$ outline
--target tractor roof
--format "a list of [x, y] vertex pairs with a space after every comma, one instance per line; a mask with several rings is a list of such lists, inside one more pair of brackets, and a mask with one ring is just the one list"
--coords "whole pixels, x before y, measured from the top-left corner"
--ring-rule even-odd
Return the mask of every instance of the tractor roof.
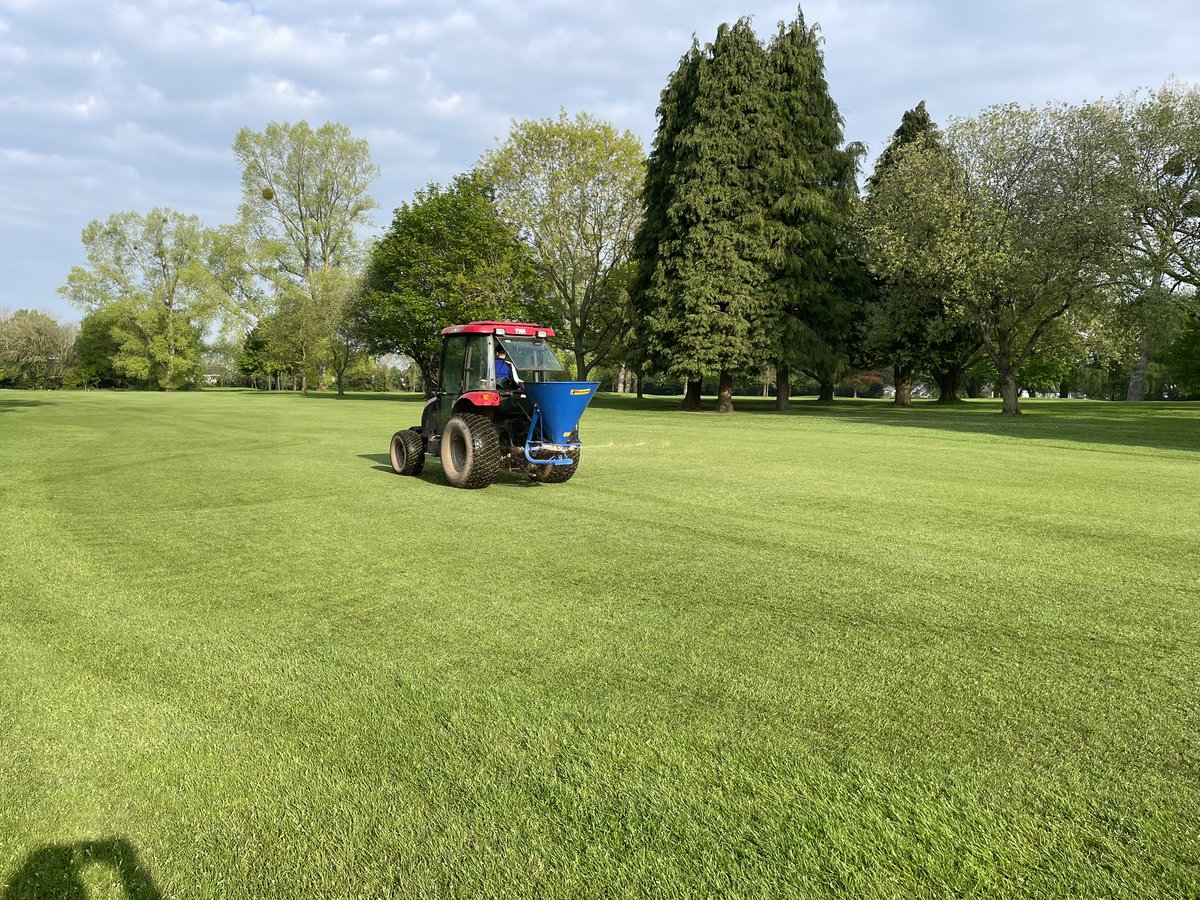
[[463, 333], [468, 334], [499, 334], [513, 336], [521, 336], [554, 337], [555, 333], [552, 328], [541, 326], [535, 323], [519, 322], [477, 321], [462, 325], [456, 325], [443, 329], [442, 334], [446, 335]]

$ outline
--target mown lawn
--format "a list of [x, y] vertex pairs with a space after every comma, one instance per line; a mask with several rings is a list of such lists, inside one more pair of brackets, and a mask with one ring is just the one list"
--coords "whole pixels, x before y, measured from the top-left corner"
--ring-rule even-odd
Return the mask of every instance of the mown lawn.
[[1200, 896], [1200, 406], [1033, 402], [1019, 421], [1002, 421], [993, 403], [899, 411], [877, 402], [798, 403], [795, 413], [680, 414], [668, 402], [606, 397], [583, 418], [584, 463], [568, 485], [531, 485], [508, 475], [484, 492], [449, 489], [432, 460], [420, 480], [391, 475], [385, 456], [391, 431], [418, 422], [417, 398], [345, 399], [221, 391], [178, 395], [0, 392], [0, 897], [180, 898], [954, 896]]

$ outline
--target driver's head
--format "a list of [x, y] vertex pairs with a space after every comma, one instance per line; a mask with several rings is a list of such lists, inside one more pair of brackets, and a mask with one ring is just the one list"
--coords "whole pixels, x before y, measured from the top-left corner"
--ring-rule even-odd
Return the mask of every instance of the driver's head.
[[496, 347], [495, 354], [497, 358], [506, 358], [506, 353], [505, 349], [501, 346], [497, 345]]

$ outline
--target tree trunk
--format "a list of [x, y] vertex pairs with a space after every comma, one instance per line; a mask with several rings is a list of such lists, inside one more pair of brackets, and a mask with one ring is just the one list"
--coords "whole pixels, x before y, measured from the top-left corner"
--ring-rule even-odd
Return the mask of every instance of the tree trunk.
[[790, 398], [790, 369], [786, 366], [780, 366], [776, 368], [776, 411], [787, 411], [791, 409]]
[[895, 393], [893, 405], [897, 407], [911, 407], [912, 375], [912, 365], [895, 365], [894, 372]]
[[721, 413], [729, 413], [734, 411], [732, 400], [732, 373], [727, 370], [721, 370], [719, 377], [718, 397], [716, 408], [716, 412]]
[[1006, 416], [1013, 416], [1021, 414], [1018, 402], [1019, 396], [1019, 391], [1016, 380], [1016, 372], [1015, 367], [1007, 367], [1000, 375], [1001, 385], [1002, 407], [1002, 414]]
[[1150, 330], [1144, 327], [1141, 332], [1139, 346], [1139, 355], [1131, 373], [1128, 388], [1127, 400], [1136, 402], [1145, 401], [1146, 374], [1149, 360], [1150, 338]]
[[586, 361], [586, 352], [581, 334], [578, 334], [575, 340], [575, 345], [574, 352], [576, 364], [576, 378], [581, 381], [587, 379], [589, 368]]
[[689, 379], [686, 384], [685, 394], [682, 406], [682, 409], [686, 411], [697, 411], [701, 409], [701, 379]]
[[636, 375], [635, 379], [636, 385], [636, 396], [638, 400], [644, 399], [643, 394], [643, 375], [640, 370]]
[[1070, 391], [1069, 386], [1065, 381], [1059, 386], [1059, 399], [1068, 399], [1070, 395]]
[[958, 391], [961, 378], [961, 370], [957, 368], [953, 368], [934, 374], [939, 387], [938, 403], [945, 404], [958, 402]]
[[820, 391], [818, 401], [823, 402], [830, 403], [834, 401], [834, 391], [835, 385], [833, 381], [828, 379], [822, 379], [819, 381], [820, 387]]
[[307, 397], [308, 393], [308, 377], [307, 366], [301, 376], [301, 391], [303, 396]]

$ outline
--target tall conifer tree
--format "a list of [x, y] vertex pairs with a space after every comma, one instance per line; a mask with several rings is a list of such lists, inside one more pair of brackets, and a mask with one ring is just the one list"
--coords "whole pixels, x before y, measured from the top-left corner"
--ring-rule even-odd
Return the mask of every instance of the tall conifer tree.
[[731, 411], [732, 373], [755, 364], [760, 354], [759, 337], [770, 310], [767, 290], [769, 242], [763, 198], [764, 182], [761, 138], [769, 120], [769, 59], [746, 18], [731, 25], [722, 25], [714, 41], [701, 52], [685, 56], [663, 99], [678, 105], [662, 116], [646, 192], [647, 218], [658, 225], [658, 239], [651, 272], [643, 275], [644, 303], [649, 312], [646, 322], [653, 345], [659, 348], [666, 373], [689, 383], [684, 408], [698, 408], [700, 378], [719, 375], [718, 411]]
[[[671, 214], [678, 183], [677, 178], [682, 150], [679, 139], [688, 131], [692, 119], [702, 53], [698, 42], [694, 37], [692, 47], [682, 58], [661, 94], [658, 110], [659, 125], [647, 163], [643, 197], [643, 216], [635, 240], [634, 256], [636, 267], [629, 293], [631, 334], [628, 339], [633, 363], [639, 374], [639, 386], [646, 369], [665, 372], [669, 365], [667, 352], [673, 342], [672, 331], [664, 320], [657, 329], [649, 327], [649, 319], [663, 300], [670, 269], [679, 263], [676, 256], [686, 229], [679, 217]], [[699, 406], [700, 381], [689, 379], [685, 402]]]
[[631, 294], [642, 332], [637, 344], [654, 367], [688, 383], [684, 408], [698, 408], [701, 378], [718, 374], [718, 411], [731, 411], [732, 373], [783, 360], [791, 348], [789, 317], [802, 322], [835, 347], [848, 331], [847, 297], [853, 295], [847, 221], [857, 200], [856, 176], [860, 145], [843, 146], [842, 120], [828, 92], [818, 34], [799, 14], [794, 22], [782, 24], [768, 49], [755, 35], [747, 18], [720, 28], [714, 41], [701, 50], [695, 43], [669, 81], [659, 108], [659, 125], [648, 167], [644, 194], [645, 216], [638, 243], [639, 271]]
[[[848, 221], [857, 203], [857, 167], [864, 150], [860, 143], [844, 144], [843, 119], [829, 92], [817, 26], [807, 26], [800, 10], [791, 23], [781, 23], [769, 47], [772, 81], [770, 117], [764, 161], [769, 176], [767, 202], [774, 250], [773, 282], [777, 323], [767, 334], [777, 375], [777, 408], [788, 409], [790, 367], [801, 362], [802, 349], [813, 341], [795, 341], [796, 321], [824, 348], [824, 356], [847, 357], [852, 324], [864, 281], [855, 270], [856, 260], [849, 241]], [[832, 399], [832, 382], [828, 383], [828, 399]]]

